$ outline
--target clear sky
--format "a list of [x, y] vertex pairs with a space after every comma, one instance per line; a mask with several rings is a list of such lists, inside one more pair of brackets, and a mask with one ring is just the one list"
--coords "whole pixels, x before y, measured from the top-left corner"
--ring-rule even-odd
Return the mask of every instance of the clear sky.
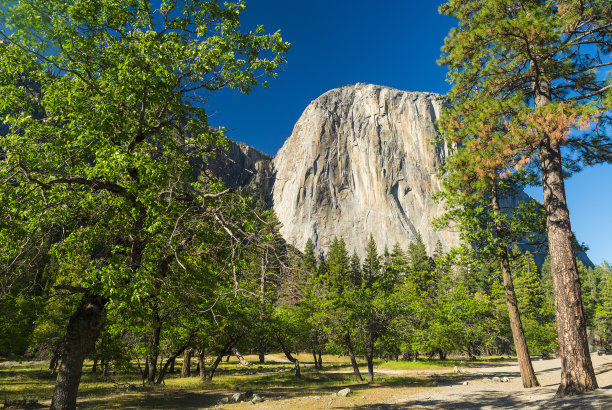
[[[243, 28], [254, 30], [257, 25], [264, 25], [268, 31], [281, 30], [284, 39], [292, 44], [287, 63], [276, 80], [271, 80], [269, 89], [259, 88], [247, 96], [228, 90], [209, 96], [208, 105], [211, 123], [228, 127], [230, 138], [249, 144], [273, 156], [291, 133], [293, 126], [309, 103], [328, 90], [357, 82], [377, 84], [410, 91], [448, 92], [449, 85], [445, 80], [447, 69], [436, 64], [444, 38], [455, 21], [437, 13], [438, 1], [373, 0], [312, 0], [308, 1], [286, 0], [246, 0], [247, 8], [243, 15]], [[572, 226], [579, 240], [590, 246], [589, 257], [598, 265], [604, 259], [612, 263], [612, 165], [594, 167], [572, 177], [566, 183]], [[541, 189], [529, 189], [529, 194], [541, 200]]]

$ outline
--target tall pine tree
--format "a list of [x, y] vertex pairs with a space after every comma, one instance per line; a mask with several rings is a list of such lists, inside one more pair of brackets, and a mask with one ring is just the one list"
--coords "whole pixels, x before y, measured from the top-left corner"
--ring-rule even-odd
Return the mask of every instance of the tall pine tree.
[[[562, 364], [561, 382], [557, 393], [558, 397], [583, 393], [598, 388], [589, 354], [580, 285], [564, 185], [564, 169], [576, 169], [580, 166], [612, 160], [612, 143], [605, 131], [612, 102], [611, 83], [601, 70], [612, 63], [609, 58], [612, 42], [610, 23], [612, 9], [608, 0], [587, 0], [578, 2], [567, 0], [450, 0], [440, 8], [442, 13], [457, 18], [459, 22], [446, 39], [441, 62], [449, 67], [452, 87], [449, 97], [455, 105], [445, 117], [443, 129], [457, 144], [471, 139], [476, 149], [471, 157], [473, 162], [493, 164], [495, 169], [506, 169], [506, 175], [532, 164], [538, 165], [542, 180], [555, 299], [557, 323]], [[481, 156], [482, 147], [491, 147], [490, 155]], [[480, 125], [475, 133], [465, 125]], [[562, 148], [572, 155], [562, 158]], [[501, 127], [507, 132], [495, 132]]]

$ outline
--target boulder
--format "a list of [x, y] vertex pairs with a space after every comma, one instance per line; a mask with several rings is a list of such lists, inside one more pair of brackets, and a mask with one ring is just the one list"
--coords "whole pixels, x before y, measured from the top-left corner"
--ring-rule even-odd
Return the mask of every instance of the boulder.
[[340, 389], [337, 394], [342, 397], [346, 397], [351, 393], [351, 389], [349, 388], [345, 388], [341, 390]]

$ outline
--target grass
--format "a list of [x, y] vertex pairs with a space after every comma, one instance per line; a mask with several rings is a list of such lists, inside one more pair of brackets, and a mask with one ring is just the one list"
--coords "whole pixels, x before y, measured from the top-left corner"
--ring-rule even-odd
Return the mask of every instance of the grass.
[[[79, 391], [79, 403], [85, 407], [104, 408], [148, 408], [152, 406], [158, 408], [171, 408], [180, 402], [182, 407], [189, 407], [190, 402], [198, 403], [197, 407], [216, 404], [220, 398], [237, 390], [242, 391], [251, 390], [263, 393], [269, 397], [294, 397], [329, 393], [348, 386], [357, 393], [373, 387], [356, 383], [348, 357], [323, 355], [324, 370], [314, 369], [311, 355], [301, 354], [296, 356], [302, 364], [302, 377], [298, 378], [294, 376], [293, 364], [287, 362], [283, 354], [275, 354], [267, 357], [268, 362], [260, 365], [256, 356], [244, 356], [252, 365], [245, 367], [240, 365], [236, 359], [221, 363], [212, 381], [202, 382], [197, 377], [179, 378], [180, 370], [168, 376], [162, 386], [143, 386], [139, 371], [112, 374], [107, 377], [91, 374], [91, 362], [85, 364]], [[55, 378], [49, 371], [47, 362], [0, 362], [0, 403], [14, 402], [20, 400], [48, 403], [53, 393]], [[417, 361], [376, 361], [375, 368], [385, 370], [447, 370], [461, 364], [460, 360], [449, 360], [443, 361], [422, 359]], [[375, 386], [392, 386], [421, 387], [429, 384], [431, 380], [427, 376], [415, 374], [381, 374], [376, 376]], [[362, 369], [366, 364], [360, 362]]]

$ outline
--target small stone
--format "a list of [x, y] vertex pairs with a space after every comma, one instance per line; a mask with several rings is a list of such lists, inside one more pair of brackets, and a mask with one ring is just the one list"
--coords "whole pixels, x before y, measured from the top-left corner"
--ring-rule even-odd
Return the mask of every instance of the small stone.
[[234, 393], [231, 398], [231, 402], [234, 403], [240, 402], [242, 400], [243, 396], [243, 394], [241, 393]]
[[490, 379], [485, 377], [485, 378], [482, 379], [483, 382], [489, 382], [492, 380]]
[[334, 393], [330, 396], [335, 397], [337, 396], [337, 393]]
[[501, 382], [501, 379], [500, 378], [496, 376], [497, 377], [493, 377], [492, 380], [494, 382]]
[[466, 386], [470, 383], [468, 381], [464, 381], [462, 384], [464, 386]]
[[454, 366], [454, 373], [458, 373], [459, 371], [458, 367], [456, 366]]
[[438, 383], [435, 379], [432, 383], [432, 386], [437, 386], [438, 384]]
[[253, 394], [251, 401], [253, 403], [263, 402], [265, 400], [262, 397], [257, 394]]
[[505, 376], [500, 380], [503, 382], [509, 382], [509, 378]]
[[313, 396], [314, 400], [319, 400], [322, 398], [318, 396], [314, 396], [314, 398]]
[[219, 402], [219, 404], [225, 404], [229, 403], [229, 398], [227, 397], [223, 397]]
[[346, 397], [351, 393], [351, 389], [350, 388], [347, 388], [340, 390], [337, 394], [342, 397]]

